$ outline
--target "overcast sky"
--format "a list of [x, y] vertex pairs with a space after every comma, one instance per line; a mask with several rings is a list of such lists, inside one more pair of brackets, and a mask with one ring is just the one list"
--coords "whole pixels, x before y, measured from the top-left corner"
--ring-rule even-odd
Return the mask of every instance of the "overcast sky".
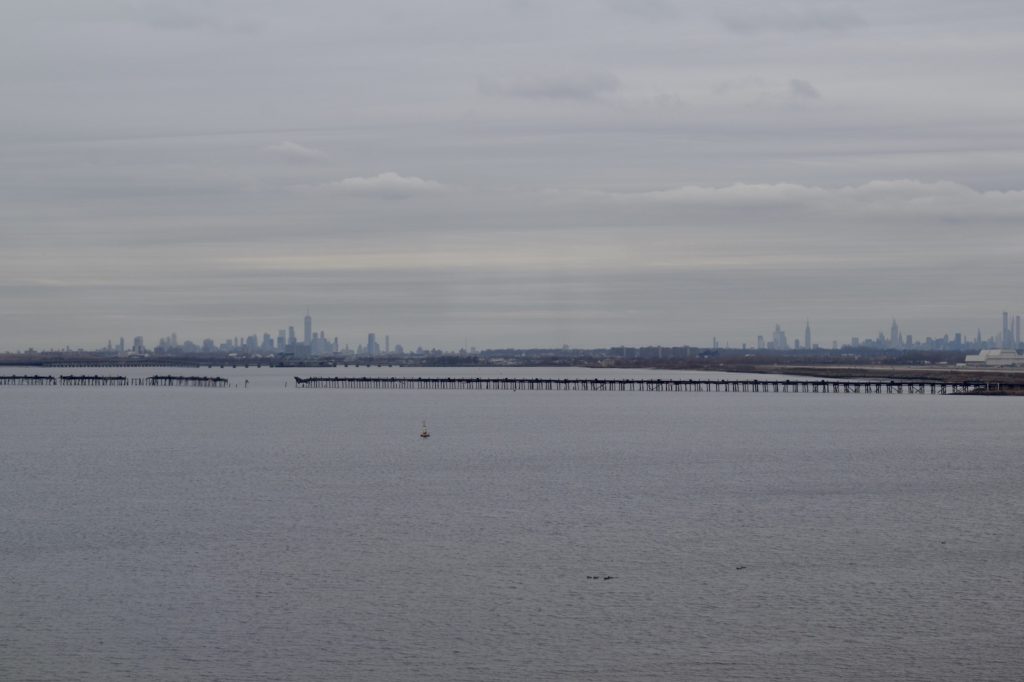
[[781, 323], [793, 337], [809, 317], [818, 343], [876, 334], [896, 317], [911, 334], [998, 332], [1000, 311], [1024, 312], [1024, 8], [1019, 1], [691, 2], [668, 0], [438, 0], [427, 2], [308, 0], [6, 0], [0, 31], [0, 348], [96, 346], [119, 336], [223, 338], [300, 325], [308, 305], [316, 327], [355, 347], [370, 330], [410, 347], [509, 346], [710, 345], [712, 336], [737, 345]]

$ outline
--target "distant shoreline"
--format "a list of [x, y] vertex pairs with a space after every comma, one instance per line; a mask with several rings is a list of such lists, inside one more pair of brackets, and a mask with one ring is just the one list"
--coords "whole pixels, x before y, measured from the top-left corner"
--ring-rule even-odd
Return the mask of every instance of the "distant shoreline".
[[519, 369], [530, 368], [614, 370], [717, 372], [748, 374], [779, 374], [837, 379], [874, 379], [956, 381], [987, 381], [995, 383], [1018, 383], [1024, 381], [1024, 368], [986, 368], [954, 366], [947, 364], [822, 364], [773, 362], [769, 364], [706, 361], [654, 362], [633, 361], [608, 363], [582, 362], [553, 363], [545, 362], [498, 363], [478, 362], [411, 362], [392, 359], [325, 362], [276, 362], [268, 359], [236, 358], [219, 360], [174, 358], [133, 361], [102, 361], [78, 358], [69, 358], [58, 360], [6, 358], [0, 358], [0, 368], [21, 366], [52, 369], [67, 368], [110, 368], [133, 369], [182, 368], [286, 368], [292, 369], [343, 368], [443, 369]]
[[[889, 379], [899, 381], [936, 381], [949, 383], [962, 382], [990, 382], [997, 385], [1008, 384], [1020, 384], [1024, 379], [1024, 370], [1016, 370], [1005, 368], [984, 369], [945, 367], [871, 366], [828, 366], [816, 365], [794, 366], [776, 366], [735, 367], [719, 368], [719, 371], [756, 374], [782, 374], [815, 377], [827, 379]], [[1024, 395], [1024, 391], [1000, 388], [980, 393], [972, 393], [972, 395]]]

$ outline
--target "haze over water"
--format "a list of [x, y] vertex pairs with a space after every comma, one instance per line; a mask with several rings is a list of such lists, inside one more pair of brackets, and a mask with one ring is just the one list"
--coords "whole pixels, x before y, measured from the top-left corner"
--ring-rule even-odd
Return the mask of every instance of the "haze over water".
[[[204, 369], [172, 372], [231, 376], [250, 389], [11, 387], [0, 388], [0, 576], [0, 679], [39, 680], [432, 680], [821, 679], [1011, 680], [1024, 671], [1024, 591], [1021, 586], [1024, 557], [1024, 464], [1019, 401], [971, 396], [300, 390], [285, 385], [293, 374], [413, 374], [407, 369]], [[472, 370], [496, 375], [577, 376], [588, 370]], [[437, 369], [415, 373], [449, 377], [469, 371]], [[417, 438], [424, 418], [433, 437]]]

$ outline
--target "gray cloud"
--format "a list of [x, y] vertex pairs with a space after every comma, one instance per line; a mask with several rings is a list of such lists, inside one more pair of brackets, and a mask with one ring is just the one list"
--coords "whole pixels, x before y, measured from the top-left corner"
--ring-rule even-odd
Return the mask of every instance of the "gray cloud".
[[591, 100], [615, 91], [620, 88], [620, 82], [614, 74], [607, 72], [591, 72], [587, 73], [556, 75], [548, 75], [512, 80], [499, 80], [488, 78], [481, 78], [477, 83], [482, 94], [541, 99]]
[[800, 79], [791, 79], [789, 83], [790, 91], [794, 97], [798, 98], [815, 99], [820, 99], [821, 95], [819, 91], [813, 84], [808, 81]]
[[676, 4], [668, 0], [606, 0], [608, 6], [616, 12], [650, 21], [661, 21], [675, 19], [679, 14]]
[[769, 5], [766, 9], [762, 4], [750, 5], [751, 9], [721, 15], [721, 22], [731, 30], [742, 33], [753, 33], [765, 31], [799, 32], [808, 31], [843, 31], [864, 26], [865, 22], [859, 13], [848, 7], [842, 6], [816, 6], [800, 7]]
[[209, 30], [218, 32], [239, 33], [249, 33], [260, 28], [260, 22], [247, 12], [224, 10], [214, 1], [199, 2], [162, 0], [144, 0], [129, 5], [127, 17], [157, 30], [179, 31]]
[[748, 76], [715, 83], [710, 90], [717, 96], [750, 105], [764, 106], [787, 107], [795, 103], [804, 103], [822, 99], [821, 93], [813, 83], [803, 79], [790, 79], [785, 82], [771, 82], [764, 78], [756, 76]]

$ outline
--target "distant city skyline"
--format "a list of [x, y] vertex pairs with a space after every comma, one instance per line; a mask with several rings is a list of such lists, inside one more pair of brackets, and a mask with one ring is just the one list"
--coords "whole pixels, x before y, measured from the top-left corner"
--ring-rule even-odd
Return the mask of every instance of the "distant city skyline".
[[[177, 349], [186, 352], [221, 352], [286, 353], [301, 356], [324, 356], [338, 353], [375, 356], [389, 353], [428, 349], [446, 351], [507, 348], [609, 348], [618, 346], [645, 347], [654, 346], [765, 350], [826, 350], [846, 347], [948, 350], [991, 348], [1017, 348], [1022, 345], [1021, 316], [1005, 311], [977, 326], [973, 331], [961, 329], [916, 334], [892, 317], [889, 328], [843, 338], [819, 333], [810, 318], [805, 318], [799, 331], [788, 331], [784, 323], [776, 322], [770, 332], [749, 334], [739, 340], [714, 336], [708, 341], [677, 339], [657, 341], [581, 344], [555, 343], [511, 343], [500, 339], [492, 343], [470, 343], [466, 334], [460, 344], [398, 343], [392, 346], [390, 333], [348, 331], [327, 333], [326, 328], [338, 328], [343, 326], [329, 323], [315, 328], [311, 308], [307, 307], [302, 322], [302, 338], [297, 338], [294, 325], [279, 326], [276, 330], [250, 331], [232, 335], [199, 334], [192, 337], [175, 331], [159, 336], [140, 334], [108, 336], [106, 342], [96, 345], [66, 343], [5, 348], [0, 347], [0, 352], [20, 352], [28, 350], [109, 350], [131, 352]], [[992, 332], [992, 321], [1001, 324]], [[382, 347], [379, 338], [385, 339]]]

